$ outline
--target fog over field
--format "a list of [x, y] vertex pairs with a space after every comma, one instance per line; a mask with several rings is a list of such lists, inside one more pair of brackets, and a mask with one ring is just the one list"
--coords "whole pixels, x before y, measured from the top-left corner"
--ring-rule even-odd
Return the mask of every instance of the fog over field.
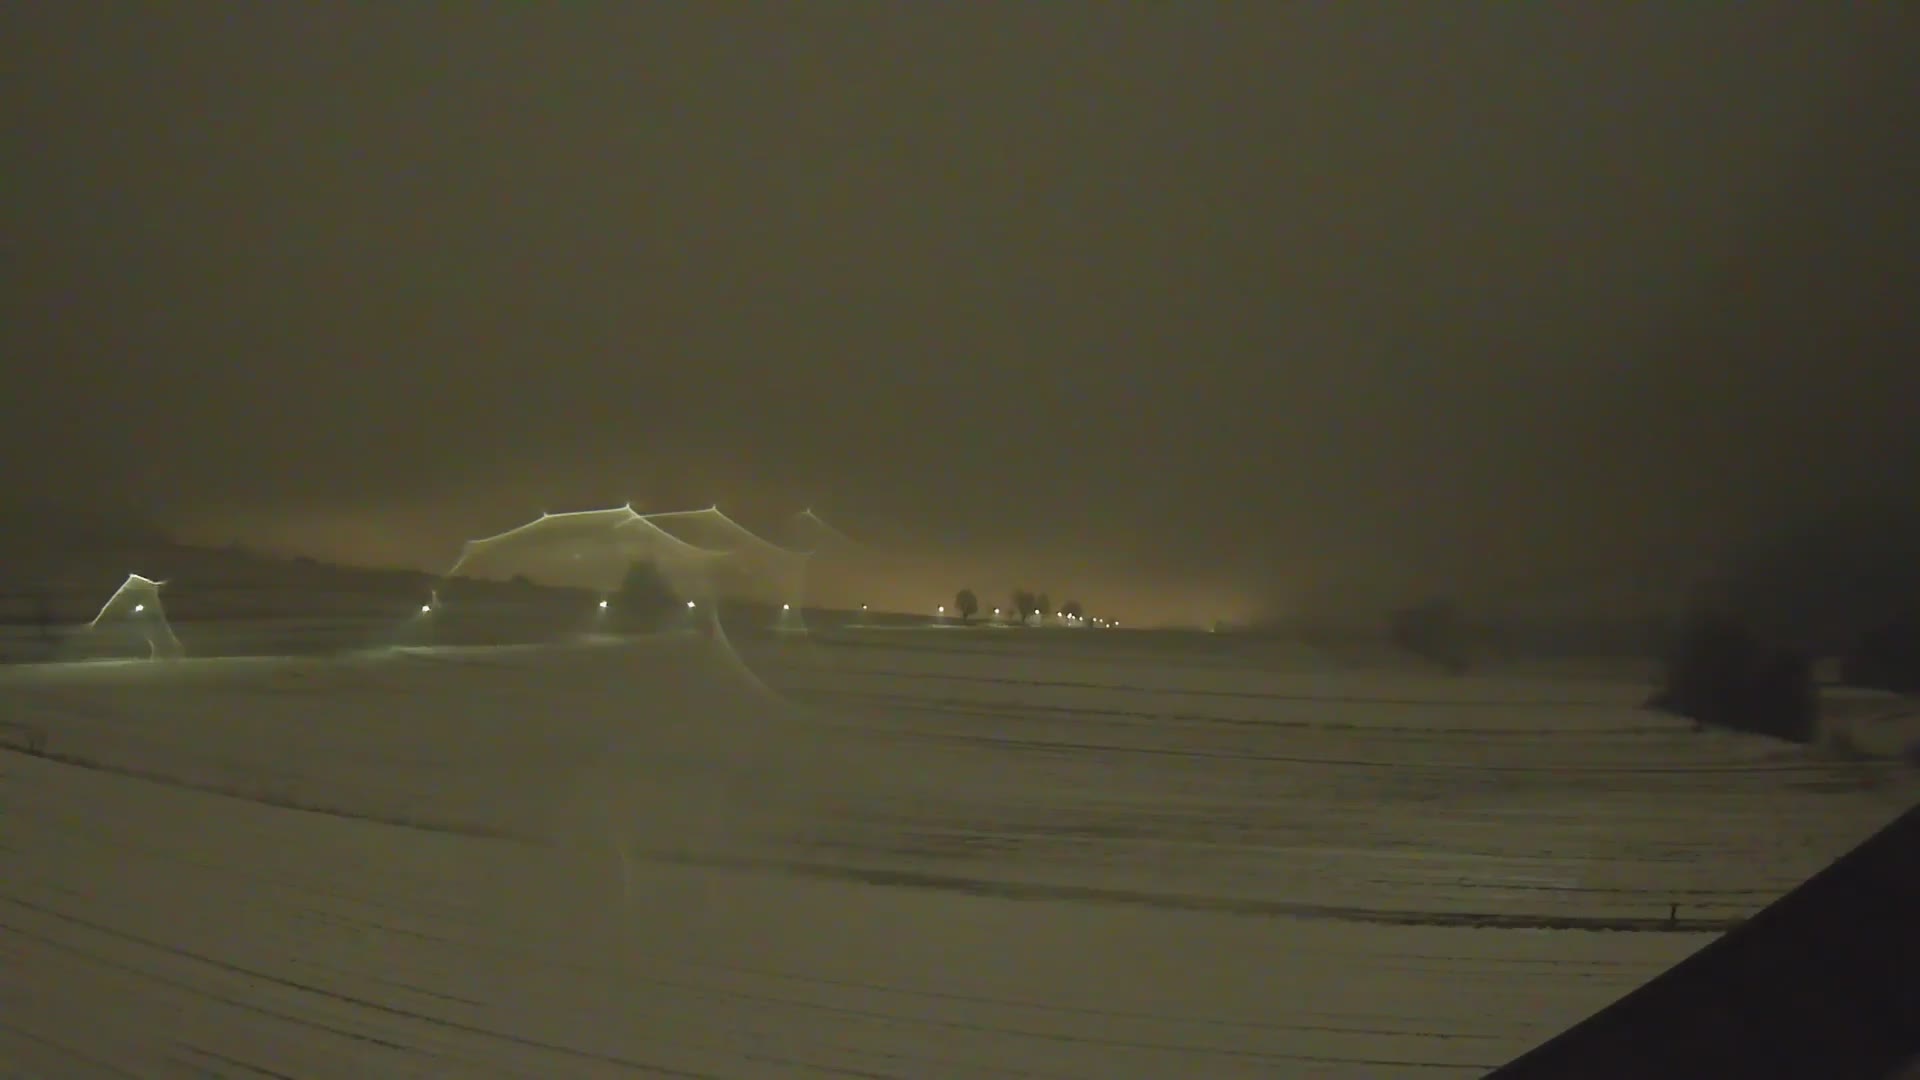
[[[1912, 981], [1836, 1020], [1845, 992], [1742, 966], [1769, 906], [1920, 801], [1920, 343], [1919, 4], [821, 3], [0, 4], [0, 1034], [0, 1077], [1179, 1077], [1471, 1075], [1508, 1062], [1690, 957], [1738, 954], [1743, 987], [1799, 995], [1763, 1009], [1682, 983], [1679, 1012], [1817, 1040], [1836, 1069], [1898, 1050]], [[1816, 927], [1920, 951], [1862, 911]], [[1897, 903], [1834, 874], [1855, 904]]]
[[639, 639], [491, 648], [416, 647], [325, 657], [26, 665], [0, 671], [9, 749], [0, 753], [1, 1057], [37, 1076], [373, 1075], [1014, 1076], [1471, 1075], [1511, 1059], [1685, 957], [1891, 820], [1920, 794], [1912, 768], [1715, 731], [1640, 710], [1640, 673], [1562, 665], [1453, 678], [1393, 660], [1335, 663], [1299, 645], [1227, 646], [1215, 635], [939, 629], [822, 629], [808, 635], [667, 633]]

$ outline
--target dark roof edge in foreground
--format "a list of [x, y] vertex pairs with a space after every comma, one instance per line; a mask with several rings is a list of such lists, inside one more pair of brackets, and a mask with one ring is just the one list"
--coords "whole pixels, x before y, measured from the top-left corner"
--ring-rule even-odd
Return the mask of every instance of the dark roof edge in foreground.
[[1916, 806], [1846, 855], [1738, 927], [1612, 1005], [1491, 1074], [1495, 1080], [1537, 1080], [1541, 1078], [1770, 1077], [1868, 1078], [1887, 1080], [1920, 1057], [1920, 806]]

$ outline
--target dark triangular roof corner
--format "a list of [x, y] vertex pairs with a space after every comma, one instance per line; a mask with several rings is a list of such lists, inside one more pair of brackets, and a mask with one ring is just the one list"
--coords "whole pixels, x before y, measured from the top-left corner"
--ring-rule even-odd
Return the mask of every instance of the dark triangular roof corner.
[[1740, 926], [1612, 1005], [1491, 1074], [1493, 1080], [1567, 1080], [1571, 1078], [1792, 1077], [1825, 1080], [1920, 1080], [1920, 805]]

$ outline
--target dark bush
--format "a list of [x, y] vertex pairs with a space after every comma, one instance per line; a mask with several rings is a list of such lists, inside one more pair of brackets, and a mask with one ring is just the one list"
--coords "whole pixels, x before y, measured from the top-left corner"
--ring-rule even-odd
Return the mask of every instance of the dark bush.
[[1812, 743], [1817, 733], [1818, 701], [1811, 658], [1795, 650], [1773, 647], [1732, 619], [1704, 617], [1682, 631], [1666, 664], [1664, 683], [1648, 702], [1648, 707], [1693, 719], [1699, 726], [1714, 726], [1766, 735], [1799, 743]]
[[666, 617], [680, 609], [685, 602], [672, 587], [655, 563], [645, 560], [636, 560], [630, 564], [619, 589], [609, 600], [614, 628], [629, 632], [642, 631], [654, 628]]
[[1908, 617], [1886, 623], [1863, 635], [1841, 659], [1841, 680], [1850, 685], [1907, 694], [1920, 693], [1920, 618]]
[[1042, 609], [1043, 599], [1030, 590], [1024, 589], [1015, 589], [1010, 599], [1012, 610], [1017, 616], [1019, 621], [1024, 623]]

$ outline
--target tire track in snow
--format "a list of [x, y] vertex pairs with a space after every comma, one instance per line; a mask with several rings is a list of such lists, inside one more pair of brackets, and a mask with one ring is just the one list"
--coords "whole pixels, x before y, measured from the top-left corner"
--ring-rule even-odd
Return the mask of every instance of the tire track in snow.
[[81, 1062], [94, 1069], [130, 1080], [141, 1080], [140, 1074], [129, 1071], [80, 1048], [0, 1019], [0, 1032], [9, 1036], [40, 1047], [64, 1060]]
[[[639, 975], [642, 981], [655, 982], [672, 993], [723, 997], [785, 1009], [795, 1009], [890, 1026], [904, 1024], [986, 1036], [1185, 1055], [1237, 1061], [1320, 1065], [1357, 1062], [1352, 1056], [1306, 1055], [1269, 1050], [1240, 1049], [1192, 1042], [1139, 1039], [1117, 1040], [1010, 1024], [970, 1024], [885, 1010], [854, 1008], [778, 995], [770, 996], [733, 989]], [[1203, 1026], [1228, 1030], [1240, 1028], [1277, 1032], [1322, 1030], [1345, 1035], [1397, 1035], [1440, 1039], [1436, 1033], [1312, 1025], [1266, 1025], [1210, 1023]], [[1363, 1059], [1360, 1064], [1409, 1068], [1419, 1067], [1460, 1071], [1481, 1066], [1402, 1059]], [[953, 1075], [960, 1062], [942, 1058], [929, 1064], [943, 1066], [930, 1073], [924, 1068], [911, 1069], [902, 1076]], [[810, 1071], [855, 1075], [889, 1075], [871, 1072], [782, 1060]], [[500, 951], [484, 942], [447, 940], [456, 951]], [[1133, 1019], [1178, 1025], [1200, 1023], [1192, 1019], [1134, 1014]], [[1052, 1009], [1043, 1011], [1069, 1015], [1116, 1016], [1124, 1015], [1096, 1010]], [[1018, 1075], [1018, 1071], [982, 1064], [965, 1066], [994, 1075]], [[527, 956], [544, 956], [551, 964], [553, 956], [537, 948], [528, 950]], [[1019, 1003], [1000, 1004], [1032, 1011]], [[620, 977], [613, 972], [604, 972], [608, 979]], [[625, 978], [629, 983], [638, 973], [628, 973]]]
[[[282, 1072], [189, 1042], [184, 1041], [178, 1044], [195, 1057], [237, 1069], [251, 1076], [267, 1077], [271, 1080], [299, 1080], [290, 1074]], [[192, 1062], [196, 1067], [204, 1069], [204, 1062]]]
[[1106, 718], [1144, 722], [1173, 722], [1191, 725], [1219, 725], [1223, 727], [1427, 737], [1437, 739], [1460, 736], [1478, 736], [1562, 739], [1669, 733], [1681, 729], [1679, 724], [1646, 724], [1603, 729], [1580, 728], [1407, 725], [1372, 724], [1294, 719], [1257, 719], [1188, 712], [1159, 712], [1084, 705], [1001, 704], [964, 698], [948, 698], [791, 685], [781, 690], [799, 700], [823, 702], [846, 701], [879, 704], [889, 708], [945, 715], [974, 716], [1016, 719], [1041, 718], [1075, 719]]
[[1517, 930], [1721, 934], [1745, 922], [1739, 918], [1686, 918], [1560, 915], [1395, 909], [1051, 883], [1016, 881], [893, 868], [865, 867], [833, 863], [738, 856], [704, 856], [673, 852], [635, 852], [636, 856], [658, 862], [719, 868], [770, 871], [791, 876], [851, 881], [880, 886], [922, 889], [1022, 901], [1055, 901], [1142, 907], [1171, 911], [1206, 912], [1254, 917], [1278, 917], [1395, 926]]
[[[303, 982], [247, 965], [238, 964], [53, 909], [18, 897], [0, 895], [0, 902], [117, 941], [322, 1000], [331, 1001], [379, 1015], [398, 1018], [491, 1041], [542, 1051], [570, 1060], [617, 1066], [646, 1075], [676, 1078], [680, 1080], [723, 1080], [715, 1073], [677, 1068], [615, 1054], [594, 1052], [530, 1036], [444, 1018]], [[210, 993], [166, 976], [87, 954], [84, 950], [0, 922], [0, 929], [41, 941], [53, 947], [195, 993]], [[419, 1052], [417, 1047], [319, 1023], [308, 1017], [275, 1013], [262, 1006], [225, 998], [224, 1004], [326, 1029], [334, 1033], [404, 1051]]]
[[857, 668], [836, 674], [897, 678], [918, 683], [943, 681], [1034, 689], [1066, 689], [1117, 692], [1136, 696], [1179, 697], [1259, 702], [1343, 705], [1383, 705], [1427, 709], [1476, 708], [1494, 710], [1524, 709], [1560, 711], [1593, 709], [1614, 710], [1622, 708], [1622, 702], [1587, 698], [1435, 698], [1348, 694], [1319, 694], [1295, 692], [1209, 689], [1200, 687], [1155, 687], [1076, 680], [1041, 679], [878, 668]]
[[1072, 754], [1092, 753], [1177, 758], [1250, 761], [1297, 765], [1354, 767], [1398, 772], [1433, 771], [1488, 773], [1572, 773], [1590, 775], [1700, 775], [1826, 773], [1831, 766], [1811, 759], [1682, 765], [1552, 763], [1522, 765], [1468, 761], [1449, 762], [1304, 756], [1234, 749], [1132, 745], [1073, 740], [924, 732], [901, 732], [901, 738]]
[[471, 823], [407, 817], [314, 803], [289, 797], [241, 790], [233, 786], [195, 780], [159, 771], [51, 750], [27, 751], [0, 743], [0, 753], [24, 754], [59, 765], [119, 776], [160, 786], [192, 791], [280, 809], [372, 823], [430, 833], [532, 844], [537, 842], [535, 838], [496, 827]]
[[[702, 966], [765, 979], [810, 986], [851, 989], [893, 997], [988, 1006], [1016, 1011], [1091, 1018], [1106, 1021], [1172, 1024], [1222, 1030], [1270, 1033], [1308, 1032], [1376, 1037], [1412, 1037], [1437, 1040], [1494, 1041], [1501, 1036], [1420, 1029], [1385, 1028], [1347, 1024], [1251, 1021], [1083, 1006], [898, 986], [892, 984], [780, 972], [732, 964], [719, 964], [706, 961]], [[1443, 960], [1460, 958], [1434, 957]]]

